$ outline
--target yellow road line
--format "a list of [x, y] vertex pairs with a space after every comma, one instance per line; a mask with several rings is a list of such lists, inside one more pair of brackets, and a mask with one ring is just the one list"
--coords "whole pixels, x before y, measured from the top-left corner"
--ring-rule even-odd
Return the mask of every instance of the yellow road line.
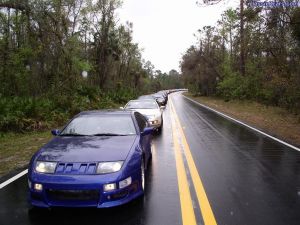
[[181, 207], [182, 221], [183, 225], [197, 225], [193, 207], [192, 200], [189, 187], [186, 173], [183, 160], [181, 151], [180, 150], [180, 146], [178, 140], [176, 136], [177, 133], [175, 129], [175, 122], [174, 118], [171, 118], [172, 122], [172, 127], [173, 139], [175, 155], [176, 167], [177, 172], [178, 186], [180, 199]]
[[174, 107], [172, 100], [170, 102], [169, 100], [171, 107], [171, 111], [174, 116], [178, 126], [181, 135], [182, 141], [183, 146], [189, 169], [193, 182], [196, 193], [205, 225], [217, 225], [217, 223], [212, 210], [208, 199], [202, 182], [199, 174], [192, 156], [191, 151], [188, 144], [179, 119]]

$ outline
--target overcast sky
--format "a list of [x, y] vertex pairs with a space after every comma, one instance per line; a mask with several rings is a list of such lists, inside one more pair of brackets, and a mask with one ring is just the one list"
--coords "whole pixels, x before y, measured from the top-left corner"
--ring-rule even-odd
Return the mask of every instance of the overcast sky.
[[231, 6], [235, 7], [238, 6], [238, 1], [234, 0], [223, 0], [225, 2], [214, 6], [204, 7], [200, 7], [196, 5], [196, 0], [123, 0], [122, 8], [118, 11], [118, 15], [122, 23], [129, 21], [133, 23], [133, 37], [135, 42], [139, 43], [139, 46], [144, 49], [143, 53], [143, 57], [145, 60], [149, 60], [154, 64], [155, 69], [159, 69], [164, 72], [168, 72], [172, 69], [176, 69], [179, 70], [179, 62], [183, 53], [185, 52], [190, 45], [194, 44], [196, 40], [193, 34], [197, 32], [198, 29], [206, 25], [215, 25], [216, 21], [219, 19], [222, 12]]

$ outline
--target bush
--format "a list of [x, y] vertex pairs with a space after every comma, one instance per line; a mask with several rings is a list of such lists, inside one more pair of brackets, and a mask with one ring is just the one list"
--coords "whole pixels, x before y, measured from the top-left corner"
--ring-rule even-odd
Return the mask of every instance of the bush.
[[217, 90], [217, 94], [223, 97], [227, 100], [238, 98], [241, 98], [242, 96], [241, 82], [243, 81], [240, 75], [235, 73], [232, 74], [226, 77], [220, 82], [218, 83]]
[[47, 99], [27, 97], [14, 97], [12, 98], [0, 98], [0, 131], [14, 131], [33, 130], [42, 128], [45, 125], [41, 121], [48, 121], [48, 113], [52, 111], [55, 106], [52, 101]]
[[217, 94], [222, 97], [226, 100], [237, 99], [253, 99], [257, 100], [261, 94], [261, 90], [262, 84], [260, 77], [261, 76], [246, 76], [244, 77], [237, 73], [233, 73], [233, 74], [226, 76], [223, 80], [218, 83], [217, 90]]
[[127, 89], [120, 89], [114, 92], [103, 93], [100, 89], [94, 87], [80, 86], [68, 94], [60, 95], [54, 95], [46, 97], [35, 98], [31, 97], [0, 97], [0, 132], [14, 131], [19, 132], [46, 129], [55, 126], [60, 126], [66, 122], [69, 118], [82, 111], [87, 110], [95, 110], [107, 108], [115, 108], [120, 104], [124, 104], [130, 99], [136, 98], [136, 94], [134, 91]]

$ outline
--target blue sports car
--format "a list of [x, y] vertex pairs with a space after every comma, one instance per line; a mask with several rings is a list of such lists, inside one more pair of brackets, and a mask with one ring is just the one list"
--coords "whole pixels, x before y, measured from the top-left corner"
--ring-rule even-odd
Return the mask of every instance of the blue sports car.
[[67, 207], [95, 207], [100, 208], [111, 207], [123, 204], [143, 195], [145, 186], [145, 174], [151, 154], [151, 148], [152, 128], [148, 126], [147, 120], [139, 112], [123, 111], [90, 111], [83, 112], [74, 117], [61, 131], [53, 129], [52, 134], [57, 136], [41, 148], [32, 158], [30, 162], [28, 175], [29, 195], [29, 201], [32, 206], [39, 207], [54, 207], [58, 206]]

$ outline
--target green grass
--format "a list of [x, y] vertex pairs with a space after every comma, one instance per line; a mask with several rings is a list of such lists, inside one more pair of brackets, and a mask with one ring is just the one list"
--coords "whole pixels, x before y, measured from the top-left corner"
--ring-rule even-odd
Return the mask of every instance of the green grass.
[[39, 148], [50, 140], [52, 136], [50, 131], [44, 131], [42, 132], [34, 132], [22, 134], [7, 133], [0, 137], [0, 176], [2, 176], [13, 170], [26, 166], [29, 162], [32, 156]]

